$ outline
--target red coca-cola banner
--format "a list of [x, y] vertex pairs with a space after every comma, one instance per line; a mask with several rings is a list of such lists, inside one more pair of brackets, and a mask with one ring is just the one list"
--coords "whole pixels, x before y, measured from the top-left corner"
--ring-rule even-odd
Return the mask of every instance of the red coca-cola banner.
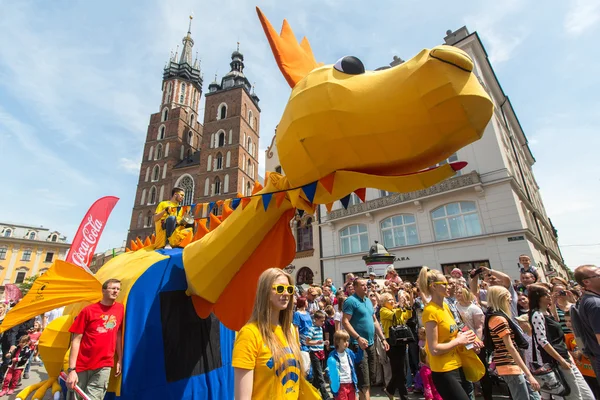
[[79, 266], [87, 270], [89, 266], [102, 233], [111, 212], [120, 198], [112, 196], [107, 196], [97, 200], [90, 208], [82, 221], [74, 238], [70, 249], [65, 261]]

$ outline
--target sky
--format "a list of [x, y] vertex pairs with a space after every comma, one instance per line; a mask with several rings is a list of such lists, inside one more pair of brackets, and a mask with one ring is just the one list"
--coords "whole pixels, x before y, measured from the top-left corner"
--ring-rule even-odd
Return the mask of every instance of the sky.
[[459, 2], [406, 0], [369, 2], [349, 0], [248, 1], [244, 0], [164, 1], [122, 2], [0, 0], [0, 157], [3, 181], [0, 191], [0, 221], [44, 226], [62, 233], [71, 241], [88, 207], [100, 196], [113, 195], [121, 198], [109, 220], [97, 251], [121, 246], [127, 234], [150, 114], [160, 111], [162, 71], [170, 53], [181, 41], [187, 30], [190, 12], [194, 15], [192, 34], [204, 76], [204, 91], [217, 73], [219, 78], [229, 71], [230, 56], [238, 41], [245, 57], [246, 75], [255, 86], [261, 105], [260, 173], [264, 176], [264, 152], [270, 142], [290, 92], [274, 61], [255, 12], [257, 4], [277, 28], [286, 17], [299, 38], [308, 36], [317, 60], [332, 64], [344, 55], [357, 55], [369, 70], [388, 64], [395, 55], [407, 60], [424, 48], [442, 44], [446, 31], [464, 27], [479, 33], [504, 91], [510, 97], [536, 159], [534, 171], [548, 215], [558, 230], [562, 254], [568, 266], [597, 262], [600, 252], [600, 215], [596, 204], [600, 196], [600, 167], [597, 161], [600, 144], [600, 53], [596, 42], [600, 31], [600, 0], [571, 0], [563, 1], [507, 0], [500, 2], [465, 0]]

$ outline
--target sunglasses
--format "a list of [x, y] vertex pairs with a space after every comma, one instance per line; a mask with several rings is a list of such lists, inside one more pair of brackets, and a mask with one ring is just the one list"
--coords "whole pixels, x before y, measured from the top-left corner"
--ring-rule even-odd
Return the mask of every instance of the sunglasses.
[[437, 282], [433, 282], [433, 284], [437, 284], [442, 285], [446, 287], [450, 284], [448, 282], [436, 281]]
[[279, 285], [274, 285], [272, 286], [274, 290], [275, 290], [277, 294], [286, 294], [293, 295], [295, 291], [295, 287], [293, 285], [289, 285], [277, 284]]

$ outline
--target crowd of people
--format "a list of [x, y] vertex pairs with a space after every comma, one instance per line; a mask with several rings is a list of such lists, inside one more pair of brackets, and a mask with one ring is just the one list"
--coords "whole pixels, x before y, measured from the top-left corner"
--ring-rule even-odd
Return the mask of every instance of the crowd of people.
[[[241, 400], [271, 398], [292, 399], [305, 398], [310, 383], [321, 399], [370, 399], [370, 388], [378, 384], [390, 399], [406, 399], [411, 392], [419, 393], [428, 400], [469, 400], [479, 396], [491, 400], [492, 394], [501, 391], [518, 400], [556, 399], [581, 400], [600, 398], [597, 374], [600, 359], [600, 268], [590, 265], [576, 268], [573, 282], [556, 276], [544, 283], [526, 255], [519, 257], [520, 280], [512, 281], [508, 275], [483, 265], [471, 271], [452, 270], [447, 276], [438, 270], [423, 267], [415, 283], [403, 281], [392, 266], [381, 280], [372, 273], [369, 278], [346, 275], [344, 285], [336, 288], [331, 279], [305, 289], [295, 285], [291, 276], [278, 269], [270, 269], [260, 277], [253, 317], [237, 336], [233, 354], [235, 377], [235, 398]], [[473, 380], [474, 370], [481, 373]]]

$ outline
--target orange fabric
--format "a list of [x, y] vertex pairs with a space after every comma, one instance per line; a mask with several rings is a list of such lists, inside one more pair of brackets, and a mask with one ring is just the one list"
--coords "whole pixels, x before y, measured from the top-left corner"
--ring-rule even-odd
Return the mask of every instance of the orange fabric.
[[212, 231], [218, 227], [221, 223], [222, 221], [212, 213], [210, 213], [210, 231]]
[[[582, 375], [594, 378], [597, 378], [593, 370], [591, 362], [589, 358], [582, 354], [579, 356], [573, 356], [575, 363], [582, 374]], [[570, 353], [571, 352], [575, 351], [577, 346], [575, 338], [573, 333], [567, 333], [563, 335], [568, 349]]]
[[231, 200], [227, 200], [224, 204], [223, 206], [223, 210], [222, 219], [224, 220], [231, 215], [231, 214], [234, 210], [231, 207]]
[[261, 185], [259, 181], [255, 181], [254, 186], [252, 191], [252, 195], [256, 194], [257, 193], [263, 189], [262, 183]]
[[200, 318], [205, 319], [208, 317], [213, 310], [214, 304], [206, 300], [201, 297], [194, 295], [192, 295], [192, 303], [194, 307], [196, 313]]
[[330, 174], [323, 178], [319, 181], [324, 188], [331, 194], [333, 191], [334, 182], [335, 178], [335, 172]]
[[[294, 258], [296, 252], [295, 241], [289, 226], [289, 221], [294, 217], [295, 209], [290, 209], [284, 213], [273, 227], [223, 291], [214, 307], [215, 314], [224, 325], [233, 330], [239, 331], [250, 318], [255, 298], [255, 290], [247, 290], [256, 287], [260, 274], [267, 269], [273, 267], [283, 268], [290, 264]], [[277, 252], [272, 249], [279, 249]]]
[[278, 209], [286, 198], [286, 192], [281, 192], [274, 194], [274, 197], [275, 195], [276, 205]]
[[366, 188], [361, 188], [354, 191], [354, 193], [358, 196], [360, 200], [364, 203], [366, 198]]

